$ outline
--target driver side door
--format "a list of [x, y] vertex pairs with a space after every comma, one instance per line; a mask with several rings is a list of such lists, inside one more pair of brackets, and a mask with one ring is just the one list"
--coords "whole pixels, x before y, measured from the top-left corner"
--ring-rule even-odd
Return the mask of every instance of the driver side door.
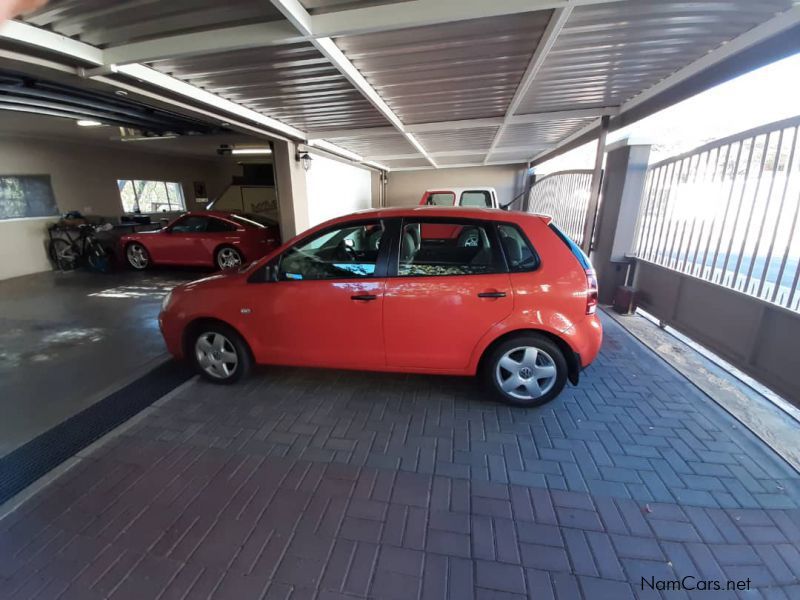
[[386, 366], [382, 323], [388, 243], [383, 243], [389, 236], [386, 222], [370, 220], [341, 223], [303, 239], [285, 251], [269, 268], [273, 269], [274, 279], [254, 286], [252, 310], [263, 355], [258, 359], [268, 363], [337, 368], [380, 369]]

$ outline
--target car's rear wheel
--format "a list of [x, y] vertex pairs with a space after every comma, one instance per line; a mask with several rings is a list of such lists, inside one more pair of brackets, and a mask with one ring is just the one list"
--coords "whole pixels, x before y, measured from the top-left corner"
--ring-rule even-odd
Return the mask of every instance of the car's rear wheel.
[[132, 243], [128, 244], [125, 252], [127, 261], [130, 267], [136, 270], [145, 270], [150, 264], [150, 257], [147, 250], [143, 245], [133, 241]]
[[505, 340], [495, 346], [490, 352], [483, 364], [483, 375], [484, 381], [497, 398], [512, 405], [526, 407], [540, 406], [554, 399], [562, 390], [567, 380], [568, 366], [565, 358], [559, 347], [544, 335], [533, 333], [524, 333]]
[[238, 333], [231, 328], [221, 324], [211, 324], [199, 328], [193, 338], [191, 345], [193, 361], [198, 372], [206, 379], [212, 382], [222, 384], [228, 384], [236, 382], [248, 374], [252, 366], [252, 360], [248, 346]]
[[215, 262], [220, 270], [225, 270], [239, 268], [243, 262], [242, 254], [235, 248], [230, 246], [225, 246], [218, 249], [215, 256]]

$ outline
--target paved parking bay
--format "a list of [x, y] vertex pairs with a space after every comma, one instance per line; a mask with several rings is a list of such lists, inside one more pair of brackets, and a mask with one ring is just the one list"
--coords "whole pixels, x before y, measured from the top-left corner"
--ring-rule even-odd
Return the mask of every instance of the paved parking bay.
[[[268, 368], [238, 388], [191, 383], [131, 429], [98, 450], [0, 523], [0, 598], [122, 599], [393, 598], [601, 599], [652, 598], [800, 598], [800, 480], [770, 450], [608, 318], [604, 318], [607, 340], [598, 362], [587, 371], [579, 388], [568, 388], [559, 400], [539, 410], [512, 409], [485, 400], [469, 379]], [[656, 584], [688, 575], [698, 580], [750, 580], [751, 591], [713, 594], [641, 590], [642, 577]]]

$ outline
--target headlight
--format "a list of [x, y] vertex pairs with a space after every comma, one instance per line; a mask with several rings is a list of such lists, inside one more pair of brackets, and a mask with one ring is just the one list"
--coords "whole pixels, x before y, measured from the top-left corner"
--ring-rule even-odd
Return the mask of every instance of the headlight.
[[161, 312], [167, 311], [166, 310], [170, 303], [172, 298], [172, 291], [169, 291], [164, 297], [162, 301], [161, 308]]

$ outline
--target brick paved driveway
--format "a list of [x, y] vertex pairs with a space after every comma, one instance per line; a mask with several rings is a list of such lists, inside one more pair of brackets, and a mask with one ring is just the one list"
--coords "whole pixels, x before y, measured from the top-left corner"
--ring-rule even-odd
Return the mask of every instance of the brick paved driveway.
[[484, 400], [470, 380], [271, 368], [237, 388], [194, 383], [0, 523], [0, 598], [121, 599], [256, 598], [448, 598], [547, 599], [724, 598], [734, 594], [641, 591], [641, 578], [751, 579], [753, 591], [739, 593], [741, 598], [800, 598], [800, 481], [774, 454], [610, 320], [604, 319], [608, 338], [599, 361], [586, 372], [580, 387], [567, 389], [560, 399], [540, 410], [513, 409]]

